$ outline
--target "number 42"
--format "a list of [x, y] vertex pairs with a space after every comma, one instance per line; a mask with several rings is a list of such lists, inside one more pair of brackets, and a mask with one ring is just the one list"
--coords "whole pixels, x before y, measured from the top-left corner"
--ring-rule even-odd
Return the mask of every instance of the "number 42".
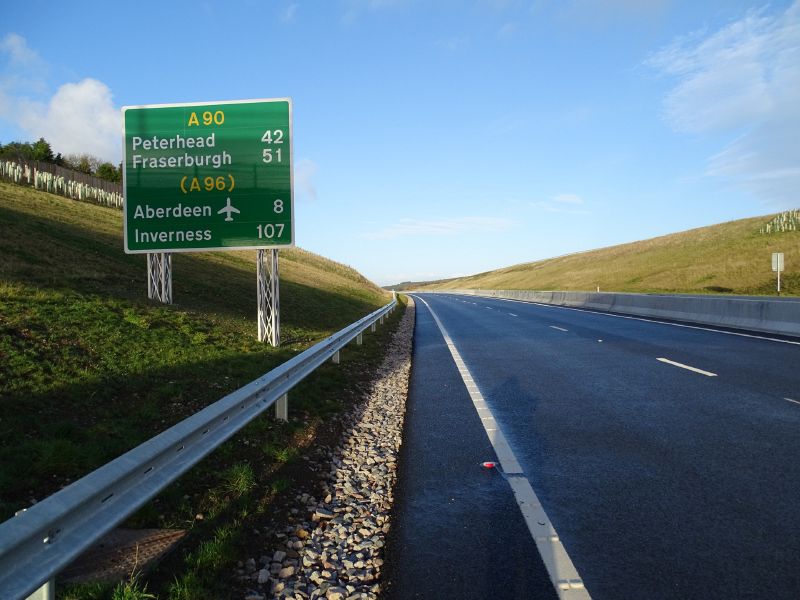
[[261, 139], [262, 142], [270, 144], [283, 144], [283, 137], [284, 133], [283, 130], [266, 130]]

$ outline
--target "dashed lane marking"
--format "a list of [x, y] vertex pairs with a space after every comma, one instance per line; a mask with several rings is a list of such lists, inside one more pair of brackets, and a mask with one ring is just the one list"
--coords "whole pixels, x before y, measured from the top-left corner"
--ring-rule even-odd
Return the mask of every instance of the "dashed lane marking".
[[800, 405], [800, 401], [789, 398], [784, 398], [784, 400]]
[[552, 325], [548, 327], [564, 332], [567, 332], [568, 330], [564, 328], [556, 326], [552, 326]]
[[486, 434], [492, 445], [531, 535], [532, 536], [558, 596], [564, 600], [592, 600], [590, 595], [546, 513], [492, 414], [454, 343], [431, 306], [422, 297], [414, 297], [426, 305], [437, 325], [456, 365], [481, 420]]
[[595, 314], [616, 318], [641, 321], [676, 327], [706, 331], [729, 335], [775, 342], [793, 345], [800, 345], [800, 341], [796, 341], [770, 337], [766, 335], [759, 335], [723, 330], [705, 326], [683, 324], [642, 317], [615, 314], [591, 309], [547, 304], [539, 302], [531, 301], [518, 300], [506, 298], [494, 298], [501, 301], [532, 305], [554, 309], [570, 310]]
[[697, 368], [681, 363], [664, 358], [657, 358], [658, 361], [672, 365], [681, 368], [704, 375], [710, 377], [716, 377], [717, 374]]

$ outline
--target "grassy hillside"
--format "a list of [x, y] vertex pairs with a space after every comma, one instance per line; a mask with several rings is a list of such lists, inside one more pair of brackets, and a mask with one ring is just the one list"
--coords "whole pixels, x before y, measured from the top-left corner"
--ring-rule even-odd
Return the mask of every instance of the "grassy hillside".
[[[274, 367], [305, 348], [389, 301], [390, 296], [353, 270], [300, 249], [280, 253], [282, 347], [277, 349], [256, 341], [256, 294], [255, 251], [173, 255], [174, 306], [160, 305], [147, 300], [145, 256], [123, 254], [121, 212], [0, 182], [0, 521], [53, 492]], [[363, 381], [381, 354], [382, 335], [365, 337], [365, 346], [348, 348], [339, 367], [326, 366], [291, 393], [289, 425], [280, 425], [270, 418], [261, 419], [223, 447], [133, 519], [132, 525], [155, 527], [205, 528], [213, 538], [218, 519], [236, 522], [268, 505], [269, 497], [291, 485], [277, 473], [298, 455], [297, 442], [311, 443], [317, 429]], [[219, 572], [199, 561], [187, 577], [200, 588], [210, 586]], [[229, 567], [224, 556], [214, 555], [221, 570]], [[207, 514], [202, 524], [194, 523], [197, 512]]]
[[472, 276], [418, 285], [418, 289], [425, 287], [442, 289], [475, 288], [493, 289], [592, 290], [631, 292], [775, 294], [775, 274], [771, 270], [771, 252], [785, 253], [785, 271], [782, 276], [782, 290], [787, 294], [800, 295], [800, 231], [760, 233], [761, 229], [775, 218], [775, 214], [729, 222], [650, 239], [562, 257], [517, 265]]
[[389, 296], [352, 269], [301, 250], [285, 250], [280, 255], [283, 348], [275, 349], [256, 341], [255, 252], [174, 254], [174, 306], [158, 305], [147, 300], [145, 256], [123, 254], [121, 212], [0, 182], [0, 520], [55, 490], [286, 360], [293, 354], [387, 302]]

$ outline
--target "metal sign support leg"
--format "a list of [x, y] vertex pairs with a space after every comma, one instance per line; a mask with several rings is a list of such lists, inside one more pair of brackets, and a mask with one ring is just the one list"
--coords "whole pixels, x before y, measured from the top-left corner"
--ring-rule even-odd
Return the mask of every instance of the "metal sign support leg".
[[274, 347], [280, 346], [280, 320], [278, 250], [257, 250], [257, 293], [258, 315], [258, 341], [267, 341]]
[[44, 583], [41, 588], [40, 588], [27, 598], [27, 600], [55, 600], [55, 583], [54, 579], [50, 579], [50, 580]]
[[171, 253], [147, 253], [148, 289], [148, 298], [153, 299], [165, 304], [172, 304], [172, 274]]

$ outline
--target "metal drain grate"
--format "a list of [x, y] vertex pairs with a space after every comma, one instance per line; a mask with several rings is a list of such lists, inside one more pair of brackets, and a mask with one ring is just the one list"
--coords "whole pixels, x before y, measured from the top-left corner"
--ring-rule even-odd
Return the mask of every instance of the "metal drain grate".
[[184, 530], [150, 529], [137, 530], [125, 529], [116, 529], [104, 537], [76, 560], [60, 574], [59, 581], [66, 583], [73, 583], [91, 581], [120, 581], [128, 579], [133, 571], [145, 571], [176, 545], [188, 532]]

